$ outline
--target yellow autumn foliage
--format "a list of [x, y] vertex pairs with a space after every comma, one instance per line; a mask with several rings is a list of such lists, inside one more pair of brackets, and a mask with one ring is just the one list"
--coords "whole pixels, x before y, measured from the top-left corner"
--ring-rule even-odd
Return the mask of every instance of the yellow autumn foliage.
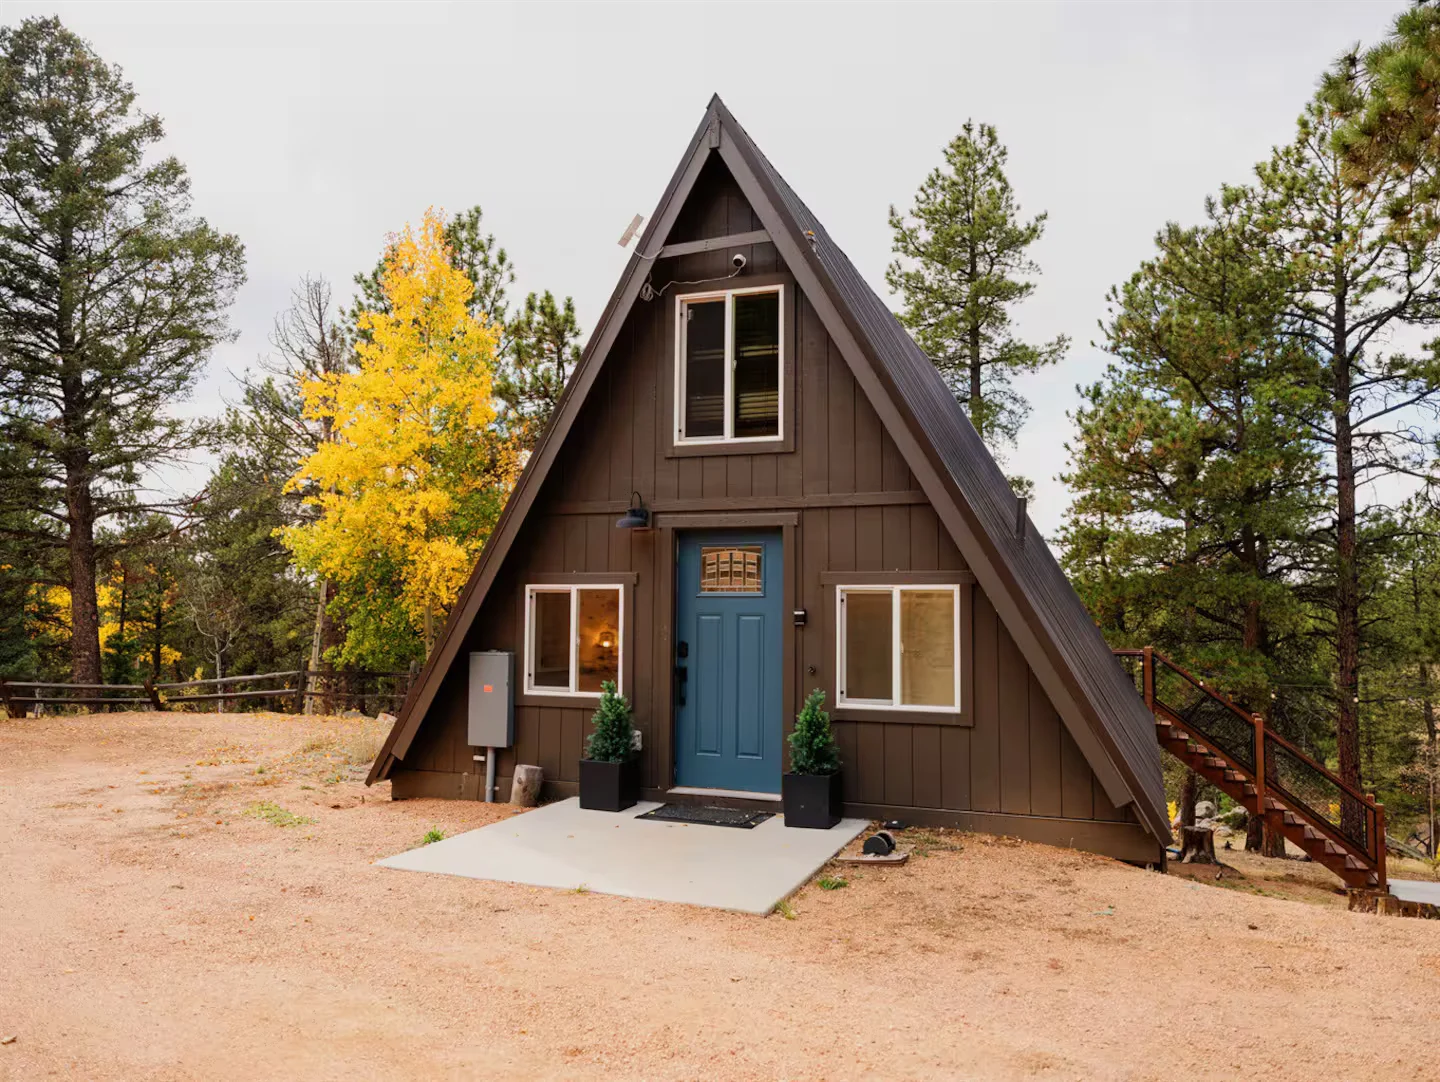
[[290, 481], [290, 487], [315, 493], [306, 499], [318, 509], [315, 521], [280, 531], [301, 566], [363, 603], [399, 605], [413, 630], [422, 627], [427, 609], [442, 616], [455, 600], [519, 472], [519, 451], [496, 436], [493, 382], [498, 334], [467, 309], [473, 286], [466, 275], [452, 266], [443, 235], [443, 216], [431, 209], [417, 230], [407, 226], [388, 246], [380, 285], [389, 310], [363, 313], [358, 321], [357, 363], [354, 370], [326, 375], [301, 386], [307, 417], [332, 420], [333, 441], [321, 444]]

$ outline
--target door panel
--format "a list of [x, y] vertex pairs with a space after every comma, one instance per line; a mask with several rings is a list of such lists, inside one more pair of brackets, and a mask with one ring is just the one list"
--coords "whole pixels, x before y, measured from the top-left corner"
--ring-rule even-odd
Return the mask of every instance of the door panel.
[[777, 532], [710, 531], [680, 534], [676, 566], [676, 781], [678, 785], [778, 793], [780, 785], [782, 729], [783, 567], [781, 538]]
[[695, 640], [691, 666], [695, 702], [694, 707], [696, 739], [695, 750], [698, 754], [716, 756], [722, 753], [723, 677], [714, 665], [699, 663], [701, 659], [722, 657], [723, 651], [723, 620], [719, 614], [700, 614], [696, 620]]
[[737, 661], [741, 672], [746, 678], [736, 680], [737, 698], [737, 755], [746, 758], [763, 758], [764, 677], [767, 666], [764, 654], [765, 616], [749, 614], [737, 618]]

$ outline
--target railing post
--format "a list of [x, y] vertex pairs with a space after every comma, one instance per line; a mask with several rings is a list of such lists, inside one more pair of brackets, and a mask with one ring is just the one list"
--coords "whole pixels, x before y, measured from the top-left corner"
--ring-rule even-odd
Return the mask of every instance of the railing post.
[[1371, 842], [1373, 849], [1372, 856], [1375, 862], [1379, 890], [1387, 890], [1387, 841], [1385, 808], [1383, 804], [1375, 803], [1374, 794], [1365, 794], [1374, 812], [1374, 834]]
[[154, 685], [154, 680], [153, 676], [148, 676], [144, 679], [143, 686], [150, 701], [153, 709], [157, 712], [163, 712], [165, 709], [165, 705], [160, 698], [159, 694]]
[[1144, 700], [1147, 708], [1153, 713], [1155, 700], [1154, 661], [1154, 651], [1152, 646], [1143, 647], [1142, 665], [1142, 686]]
[[306, 689], [308, 674], [306, 664], [302, 662], [302, 667], [297, 676], [297, 684], [295, 696], [294, 713], [302, 715], [306, 713]]
[[1263, 715], [1256, 713], [1251, 715], [1254, 723], [1255, 743], [1254, 757], [1256, 776], [1257, 814], [1262, 818], [1262, 845], [1263, 847], [1263, 831], [1268, 829], [1266, 818], [1266, 780], [1267, 776], [1266, 759], [1265, 723]]

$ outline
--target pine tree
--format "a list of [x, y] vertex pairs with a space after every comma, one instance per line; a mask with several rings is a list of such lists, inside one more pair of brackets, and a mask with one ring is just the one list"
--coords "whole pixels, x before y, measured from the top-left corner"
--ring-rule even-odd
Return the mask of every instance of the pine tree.
[[[1157, 237], [1158, 254], [1110, 296], [1112, 314], [1103, 326], [1112, 361], [1103, 379], [1085, 391], [1067, 481], [1076, 493], [1062, 536], [1067, 569], [1115, 645], [1157, 645], [1193, 669], [1218, 676], [1229, 693], [1258, 707], [1269, 702], [1273, 685], [1314, 660], [1300, 574], [1316, 562], [1317, 548], [1311, 524], [1322, 495], [1320, 448], [1308, 428], [1316, 422], [1309, 356], [1281, 334], [1284, 277], [1255, 229], [1253, 198], [1236, 191], [1223, 203], [1207, 202], [1207, 225], [1190, 230], [1170, 224]], [[1273, 835], [1267, 852], [1278, 856], [1282, 839]]]
[[808, 695], [796, 720], [795, 726], [788, 739], [791, 753], [791, 769], [793, 773], [805, 775], [831, 775], [839, 770], [841, 764], [828, 713], [822, 709], [826, 694], [818, 687]]
[[510, 349], [496, 381], [496, 393], [509, 407], [503, 423], [528, 447], [533, 447], [548, 423], [572, 374], [580, 360], [580, 331], [572, 298], [568, 297], [561, 303], [547, 290], [540, 296], [532, 292], [508, 326]]
[[1389, 205], [1394, 221], [1403, 228], [1433, 229], [1440, 214], [1440, 6], [1430, 0], [1417, 0], [1396, 18], [1390, 35], [1363, 53], [1354, 49], [1338, 60], [1322, 82], [1321, 96], [1326, 105], [1346, 120], [1335, 132], [1335, 146], [1342, 155], [1347, 180], [1360, 190], [1397, 171], [1412, 181], [1403, 197]]
[[109, 555], [100, 531], [107, 520], [153, 509], [175, 510], [178, 503], [146, 496], [145, 471], [180, 459], [201, 442], [199, 430], [169, 411], [194, 388], [214, 344], [228, 338], [227, 309], [243, 277], [243, 248], [235, 237], [218, 233], [191, 211], [188, 177], [178, 160], [155, 153], [164, 132], [159, 118], [137, 110], [131, 84], [53, 17], [0, 29], [0, 351], [0, 441], [19, 448], [22, 468], [0, 474], [0, 511], [35, 517], [29, 526], [1, 516], [6, 533], [33, 548], [64, 554], [70, 602], [72, 680], [94, 684], [102, 679], [96, 567]]
[[1060, 361], [1069, 343], [1064, 335], [1038, 347], [1016, 339], [1011, 326], [1011, 309], [1033, 294], [1038, 267], [1027, 255], [1028, 248], [1043, 235], [1047, 214], [1023, 221], [1005, 170], [1008, 153], [991, 125], [966, 122], [961, 133], [944, 149], [945, 165], [933, 171], [921, 186], [908, 216], [891, 207], [889, 215], [897, 258], [887, 270], [887, 283], [903, 298], [901, 319], [948, 383], [989, 448], [997, 454], [1014, 445], [1030, 407], [1011, 385], [1017, 373], [1033, 372]]
[[619, 694], [615, 682], [606, 680], [602, 685], [602, 692], [598, 708], [592, 718], [593, 730], [587, 738], [585, 756], [588, 760], [620, 763], [629, 761], [634, 755], [634, 730], [630, 704], [624, 696]]
[[1358, 188], [1347, 174], [1337, 138], [1348, 118], [1319, 97], [1302, 114], [1295, 139], [1257, 167], [1258, 187], [1265, 206], [1261, 226], [1278, 258], [1285, 260], [1288, 282], [1283, 324], [1290, 339], [1312, 356], [1308, 384], [1320, 407], [1312, 433], [1327, 449], [1331, 470], [1328, 534], [1334, 553], [1325, 570], [1334, 657], [1339, 773], [1350, 785], [1361, 787], [1360, 703], [1363, 586], [1368, 564], [1380, 559], [1394, 532], [1383, 526], [1392, 513], [1382, 500], [1361, 498], [1388, 478], [1425, 477], [1433, 457], [1437, 432], [1432, 421], [1440, 411], [1440, 358], [1432, 344], [1407, 350], [1394, 336], [1408, 327], [1429, 326], [1440, 320], [1440, 230], [1420, 217], [1403, 229], [1394, 228], [1393, 207], [1410, 201], [1419, 179], [1404, 170], [1390, 167], [1372, 172]]

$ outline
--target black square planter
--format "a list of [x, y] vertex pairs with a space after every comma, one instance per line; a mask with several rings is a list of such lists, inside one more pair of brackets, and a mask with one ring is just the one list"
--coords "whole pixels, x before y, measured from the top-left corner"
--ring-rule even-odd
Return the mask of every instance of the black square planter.
[[782, 776], [782, 807], [785, 827], [828, 829], [841, 821], [843, 804], [840, 772], [828, 775], [806, 775], [786, 773]]
[[584, 809], [616, 812], [624, 810], [637, 803], [639, 795], [639, 763], [633, 759], [620, 763], [582, 759], [579, 764], [579, 793], [580, 807]]

